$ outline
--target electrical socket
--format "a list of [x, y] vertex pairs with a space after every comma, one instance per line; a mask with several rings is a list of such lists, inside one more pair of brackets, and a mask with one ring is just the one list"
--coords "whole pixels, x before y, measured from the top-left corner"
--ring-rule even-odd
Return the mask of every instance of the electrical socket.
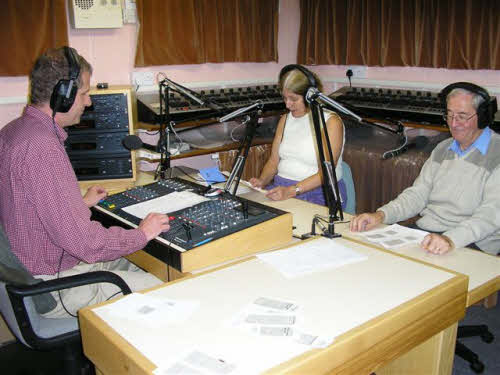
[[353, 75], [351, 78], [351, 79], [362, 78], [366, 78], [367, 72], [367, 67], [365, 66], [348, 66], [346, 70], [346, 71], [350, 69], [353, 73]]
[[132, 76], [133, 84], [137, 85], [138, 86], [151, 86], [155, 85], [155, 77], [153, 72], [147, 71], [138, 71], [136, 72], [132, 72]]

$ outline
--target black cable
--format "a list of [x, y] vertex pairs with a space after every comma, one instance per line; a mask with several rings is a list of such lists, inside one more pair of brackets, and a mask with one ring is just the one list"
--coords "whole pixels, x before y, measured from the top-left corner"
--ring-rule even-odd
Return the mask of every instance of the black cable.
[[[58, 296], [62, 306], [66, 313], [71, 316], [75, 318], [77, 318], [77, 315], [74, 315], [68, 311], [68, 310], [64, 304], [61, 294], [61, 292], [62, 291], [58, 290]], [[63, 248], [59, 262], [59, 264], [57, 274], [57, 279], [61, 278], [60, 277], [60, 272], [62, 265], [62, 261], [65, 251]]]
[[350, 69], [349, 68], [346, 72], [346, 76], [348, 77], [349, 83], [349, 87], [352, 88], [351, 79], [351, 78], [353, 75], [353, 71]]
[[108, 301], [117, 295], [124, 292], [121, 291], [121, 290], [117, 292], [112, 295], [105, 300], [106, 301]]

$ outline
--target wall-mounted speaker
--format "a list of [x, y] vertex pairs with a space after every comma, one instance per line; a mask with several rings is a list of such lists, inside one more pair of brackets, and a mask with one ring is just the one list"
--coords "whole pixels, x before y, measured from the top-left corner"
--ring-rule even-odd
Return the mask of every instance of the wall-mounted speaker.
[[70, 17], [72, 27], [76, 29], [83, 28], [119, 28], [123, 26], [122, 11], [121, 0], [70, 0]]

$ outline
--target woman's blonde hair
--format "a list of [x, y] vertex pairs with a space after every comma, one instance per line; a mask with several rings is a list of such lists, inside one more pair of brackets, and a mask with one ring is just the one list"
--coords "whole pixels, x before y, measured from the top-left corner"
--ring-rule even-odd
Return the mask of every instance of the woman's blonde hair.
[[[301, 95], [305, 97], [307, 90], [311, 87], [311, 83], [309, 79], [305, 73], [297, 68], [295, 68], [288, 71], [280, 73], [279, 80], [278, 84], [281, 92], [286, 89], [296, 94]], [[316, 86], [320, 92], [323, 90], [323, 86], [318, 76], [314, 73], [309, 71], [309, 72], [314, 78], [316, 82]]]

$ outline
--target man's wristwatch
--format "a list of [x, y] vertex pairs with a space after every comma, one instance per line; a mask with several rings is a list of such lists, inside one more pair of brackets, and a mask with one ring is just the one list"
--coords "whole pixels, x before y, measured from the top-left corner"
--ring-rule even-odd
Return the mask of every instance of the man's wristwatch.
[[298, 195], [302, 192], [299, 186], [297, 185], [295, 185], [295, 191], [296, 195]]

